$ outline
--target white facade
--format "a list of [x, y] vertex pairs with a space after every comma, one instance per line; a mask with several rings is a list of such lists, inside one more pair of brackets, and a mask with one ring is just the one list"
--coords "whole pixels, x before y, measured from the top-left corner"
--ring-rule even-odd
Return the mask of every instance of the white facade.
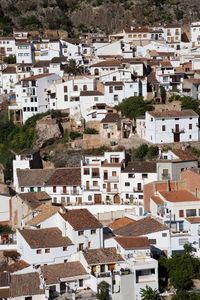
[[200, 22], [193, 22], [192, 24], [191, 22], [190, 33], [190, 38], [191, 36], [190, 41], [191, 41], [193, 46], [196, 46], [200, 44]]
[[146, 124], [145, 139], [150, 142], [155, 144], [166, 143], [181, 142], [198, 141], [199, 139], [198, 119], [198, 115], [192, 111], [188, 111], [184, 116], [178, 112], [174, 113], [174, 118], [171, 114], [171, 118], [167, 113], [163, 112], [164, 113], [159, 113], [159, 116], [156, 115], [156, 111], [154, 115], [154, 113], [146, 112], [146, 118], [145, 120]]

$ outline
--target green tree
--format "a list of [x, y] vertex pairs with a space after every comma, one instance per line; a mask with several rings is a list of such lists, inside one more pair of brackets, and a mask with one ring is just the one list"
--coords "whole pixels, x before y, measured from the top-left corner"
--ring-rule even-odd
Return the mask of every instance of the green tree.
[[98, 291], [96, 297], [97, 295], [97, 299], [102, 300], [109, 300], [109, 284], [105, 281], [101, 281], [98, 285], [97, 289]]
[[186, 109], [191, 109], [193, 110], [200, 115], [200, 112], [199, 105], [198, 101], [193, 98], [188, 96], [184, 96], [182, 97], [178, 95], [174, 95], [169, 98], [169, 102], [176, 101], [180, 101], [181, 103], [181, 107], [183, 110]]
[[98, 134], [98, 131], [94, 128], [87, 128], [84, 130], [84, 134]]
[[8, 64], [15, 64], [16, 62], [16, 56], [14, 55], [9, 55], [9, 56], [4, 58], [3, 61]]
[[191, 243], [188, 244], [187, 242], [184, 246], [184, 253], [187, 254], [191, 254], [192, 253], [194, 249]]
[[166, 99], [166, 91], [164, 87], [162, 86], [160, 86], [160, 94], [162, 99], [162, 103], [165, 103]]
[[170, 284], [175, 288], [178, 290], [188, 290], [193, 286], [193, 282], [192, 279], [194, 279], [199, 272], [200, 267], [200, 263], [198, 259], [194, 258], [190, 255], [189, 254], [185, 254], [181, 255], [182, 254], [177, 254], [172, 256], [173, 257], [168, 260], [167, 266], [169, 274]]
[[179, 291], [177, 292], [176, 293], [176, 294], [172, 296], [172, 300], [200, 300], [200, 295], [196, 293], [184, 291]]
[[159, 152], [159, 148], [157, 146], [153, 146], [153, 145], [149, 147], [148, 150], [147, 156], [150, 158], [154, 158], [158, 156]]
[[148, 151], [148, 146], [147, 144], [144, 144], [140, 145], [137, 149], [133, 149], [132, 154], [133, 159], [141, 159], [145, 157]]
[[80, 75], [84, 73], [84, 67], [79, 64], [78, 65], [74, 59], [70, 59], [68, 63], [69, 64], [67, 64], [62, 68], [64, 68], [64, 72], [70, 75]]
[[143, 300], [157, 300], [161, 299], [159, 292], [155, 289], [154, 290], [149, 286], [147, 284], [145, 288], [141, 288], [140, 290], [141, 298]]
[[143, 97], [141, 96], [134, 96], [132, 97], [126, 98], [118, 105], [114, 107], [118, 110], [116, 111], [121, 111], [125, 116], [131, 118], [131, 119], [135, 119], [140, 116], [145, 114], [146, 111], [154, 110], [153, 109], [149, 102], [144, 101]]

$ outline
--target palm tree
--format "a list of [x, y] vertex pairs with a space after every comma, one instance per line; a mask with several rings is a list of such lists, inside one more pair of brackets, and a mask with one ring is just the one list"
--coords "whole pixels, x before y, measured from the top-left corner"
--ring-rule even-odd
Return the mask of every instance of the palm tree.
[[70, 75], [80, 75], [84, 73], [84, 67], [79, 64], [78, 65], [74, 59], [70, 59], [68, 62], [68, 64], [67, 64], [62, 68], [64, 68], [64, 72], [69, 74]]
[[161, 298], [159, 293], [155, 288], [154, 290], [149, 286], [145, 285], [147, 286], [144, 288], [140, 289], [141, 299], [144, 300], [160, 300]]

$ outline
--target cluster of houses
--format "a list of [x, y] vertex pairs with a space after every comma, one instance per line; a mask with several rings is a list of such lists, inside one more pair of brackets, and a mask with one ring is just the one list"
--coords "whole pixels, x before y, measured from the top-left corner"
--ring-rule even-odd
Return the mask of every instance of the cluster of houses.
[[[188, 149], [160, 149], [157, 159], [150, 161], [133, 161], [125, 151], [107, 151], [102, 155], [85, 155], [81, 158], [79, 166], [60, 168], [43, 168], [39, 150], [24, 150], [16, 154], [13, 164], [13, 185], [4, 184], [3, 168], [0, 164], [0, 225], [9, 225], [13, 232], [4, 232], [0, 234], [0, 284], [0, 299], [33, 300], [53, 299], [63, 294], [68, 299], [95, 299], [103, 281], [112, 300], [141, 300], [140, 290], [148, 285], [153, 289], [159, 289], [158, 262], [155, 258], [162, 254], [170, 258], [172, 254], [184, 252], [184, 244], [191, 244], [195, 257], [200, 257], [200, 172], [198, 160]], [[181, 27], [177, 25], [141, 28], [131, 27], [112, 35], [85, 34], [79, 39], [68, 38], [67, 33], [62, 31], [30, 32], [14, 30], [13, 37], [0, 37], [0, 59], [16, 55], [16, 64], [0, 63], [0, 91], [3, 96], [9, 95], [9, 114], [14, 116], [14, 121], [24, 123], [33, 115], [55, 109], [68, 113], [70, 119], [78, 126], [86, 125], [99, 131], [93, 143], [98, 144], [99, 135], [106, 144], [114, 145], [122, 138], [129, 138], [134, 134], [132, 121], [119, 115], [113, 107], [126, 98], [133, 96], [143, 96], [145, 100], [160, 99], [160, 86], [164, 87], [166, 91], [199, 99], [200, 71], [200, 22], [191, 23], [191, 31], [188, 41], [181, 41]], [[155, 109], [136, 119], [135, 126], [138, 137], [152, 144], [199, 141], [199, 115], [191, 109], [181, 110], [180, 103], [175, 102], [155, 105]], [[84, 66], [84, 75], [65, 74], [64, 70], [70, 59], [74, 60], [77, 66]], [[87, 136], [87, 143], [91, 144], [92, 137]], [[14, 262], [7, 257], [16, 257]], [[7, 265], [2, 257], [7, 258]]]
[[[102, 281], [105, 283], [112, 299], [141, 299], [140, 290], [148, 285], [153, 289], [158, 289], [158, 263], [154, 256], [165, 255], [169, 257], [176, 253], [183, 253], [185, 244], [191, 244], [193, 248], [193, 253], [196, 257], [200, 257], [200, 246], [199, 242], [200, 226], [200, 171], [197, 158], [187, 150], [177, 149], [176, 150], [160, 151], [156, 161], [130, 161], [124, 152], [106, 152], [101, 156], [87, 156], [82, 159], [80, 168], [42, 169], [39, 152], [25, 150], [17, 154], [13, 164], [14, 179], [12, 193], [4, 183], [0, 184], [1, 214], [1, 225], [10, 225], [14, 233], [1, 233], [0, 249], [17, 253], [17, 260], [9, 264], [0, 275], [0, 297], [4, 299], [51, 299], [62, 294], [68, 297], [94, 299]], [[116, 205], [118, 209], [110, 214], [110, 222], [100, 221], [102, 216], [107, 214], [104, 209], [112, 210]], [[122, 215], [116, 214], [121, 210], [125, 209]]]

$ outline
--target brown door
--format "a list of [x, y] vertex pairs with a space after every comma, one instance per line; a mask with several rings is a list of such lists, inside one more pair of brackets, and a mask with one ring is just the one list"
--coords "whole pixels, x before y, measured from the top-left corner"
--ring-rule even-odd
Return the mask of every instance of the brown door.
[[63, 186], [63, 194], [66, 194], [66, 186]]
[[178, 133], [174, 133], [174, 142], [179, 142], [180, 140], [180, 134]]
[[94, 203], [97, 204], [101, 204], [101, 194], [94, 194]]
[[108, 179], [108, 175], [107, 171], [104, 171], [104, 180], [107, 180]]
[[138, 183], [137, 186], [137, 190], [140, 191], [142, 190], [141, 185], [141, 183]]
[[110, 192], [111, 190], [110, 183], [107, 183], [107, 192]]
[[118, 194], [116, 195], [114, 195], [114, 203], [119, 204], [120, 204], [120, 198]]
[[86, 181], [86, 189], [89, 190], [90, 186], [90, 182], [88, 181]]
[[175, 124], [175, 131], [178, 132], [179, 132], [179, 124]]

